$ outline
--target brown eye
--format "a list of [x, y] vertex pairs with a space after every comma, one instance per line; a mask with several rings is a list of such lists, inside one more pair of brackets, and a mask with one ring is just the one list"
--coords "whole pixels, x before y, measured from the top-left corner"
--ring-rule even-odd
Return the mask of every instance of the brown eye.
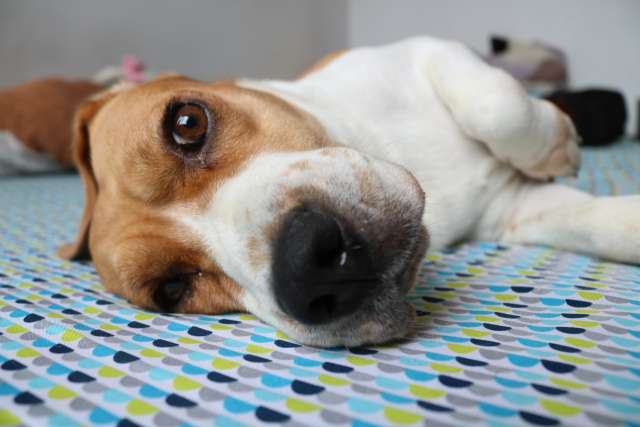
[[178, 107], [173, 115], [172, 124], [172, 135], [175, 142], [182, 146], [187, 146], [202, 143], [206, 136], [209, 127], [208, 116], [204, 109], [198, 105], [194, 104], [188, 104]]
[[156, 289], [153, 297], [155, 302], [161, 309], [169, 311], [174, 306], [183, 298], [188, 288], [188, 279], [182, 276], [177, 276], [168, 279], [160, 283]]

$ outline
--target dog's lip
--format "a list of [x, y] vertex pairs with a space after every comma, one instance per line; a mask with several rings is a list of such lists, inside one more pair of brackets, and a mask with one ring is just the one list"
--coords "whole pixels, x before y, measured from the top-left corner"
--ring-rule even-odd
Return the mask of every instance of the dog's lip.
[[[313, 326], [338, 322], [344, 317], [350, 317], [354, 314], [358, 314], [364, 304], [378, 293], [383, 284], [381, 277], [377, 275], [373, 275], [362, 278], [349, 278], [330, 280], [305, 281], [305, 293], [309, 299], [310, 304], [316, 301], [329, 297], [334, 298], [334, 305], [333, 313], [329, 313], [325, 319], [321, 321], [312, 321], [302, 316], [296, 315], [296, 306], [290, 306], [278, 298], [278, 306], [284, 313], [297, 321], [308, 326]], [[334, 317], [336, 312], [340, 312], [348, 307], [354, 312]], [[336, 294], [336, 286], [340, 287], [342, 291]]]
[[416, 261], [419, 252], [423, 244], [429, 245], [428, 231], [421, 229], [424, 228], [420, 218], [413, 226], [414, 230], [410, 237], [406, 239], [406, 244], [397, 251], [398, 256], [385, 267], [381, 275], [386, 282], [394, 282], [402, 286], [402, 283], [405, 279], [404, 274], [412, 268], [412, 263]]
[[[403, 338], [414, 328], [416, 321], [415, 307], [403, 297], [398, 300], [389, 301], [380, 308], [380, 312], [389, 313], [395, 313], [390, 316], [380, 318], [376, 316], [358, 317], [359, 312], [339, 319], [334, 322], [317, 325], [310, 325], [302, 323], [282, 312], [276, 315], [275, 319], [279, 319], [279, 328], [294, 340], [304, 345], [322, 348], [357, 348], [365, 346], [378, 345]], [[398, 307], [404, 307], [403, 310], [411, 315], [398, 314]]]

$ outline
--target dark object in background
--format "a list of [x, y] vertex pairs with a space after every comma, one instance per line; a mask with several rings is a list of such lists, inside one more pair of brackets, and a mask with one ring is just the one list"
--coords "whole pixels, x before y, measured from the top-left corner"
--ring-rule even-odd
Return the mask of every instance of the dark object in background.
[[584, 145], [598, 146], [612, 143], [624, 134], [627, 115], [624, 98], [621, 93], [612, 90], [592, 89], [581, 91], [570, 91], [560, 90], [550, 95], [546, 98], [555, 104], [572, 118], [578, 133], [582, 138]]

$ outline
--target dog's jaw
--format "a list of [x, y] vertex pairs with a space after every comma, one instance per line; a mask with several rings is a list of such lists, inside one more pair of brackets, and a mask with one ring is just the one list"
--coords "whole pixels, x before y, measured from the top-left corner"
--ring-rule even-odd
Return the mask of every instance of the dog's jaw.
[[[415, 325], [415, 310], [409, 302], [402, 300], [389, 304], [383, 304], [376, 316], [365, 319], [347, 317], [329, 325], [309, 326], [301, 323], [281, 312], [268, 312], [261, 315], [261, 319], [267, 323], [276, 326], [290, 338], [300, 343], [313, 347], [328, 348], [345, 347], [349, 348], [381, 344], [407, 336], [413, 329]], [[243, 302], [252, 313], [264, 313], [259, 300], [247, 294]]]
[[[333, 147], [310, 151], [273, 153], [256, 157], [237, 175], [218, 185], [210, 200], [202, 211], [187, 206], [174, 210], [173, 216], [200, 238], [202, 247], [227, 275], [243, 287], [242, 301], [247, 310], [280, 329], [295, 340], [304, 344], [324, 347], [339, 346], [354, 346], [385, 342], [406, 334], [413, 326], [416, 313], [404, 297], [413, 284], [418, 266], [426, 250], [427, 236], [421, 221], [424, 204], [424, 193], [411, 174], [400, 167], [368, 157], [351, 149]], [[368, 294], [362, 308], [347, 316], [323, 325], [306, 325], [284, 312], [274, 297], [273, 270], [274, 244], [286, 215], [299, 206], [312, 206], [340, 217], [367, 239], [376, 262], [385, 266], [376, 273], [381, 284]]]

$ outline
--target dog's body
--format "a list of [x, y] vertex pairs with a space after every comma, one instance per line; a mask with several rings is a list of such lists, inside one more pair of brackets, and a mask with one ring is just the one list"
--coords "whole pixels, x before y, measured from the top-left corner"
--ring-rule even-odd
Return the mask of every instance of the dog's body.
[[441, 248], [467, 238], [550, 245], [629, 263], [640, 263], [640, 196], [599, 198], [556, 184], [542, 183], [539, 179], [576, 173], [579, 163], [578, 139], [570, 120], [547, 102], [529, 98], [511, 77], [485, 64], [461, 44], [422, 37], [379, 48], [354, 49], [333, 56], [300, 79], [292, 82], [239, 80], [209, 84], [172, 76], [134, 88], [105, 94], [81, 108], [77, 121], [76, 159], [84, 179], [87, 199], [79, 240], [61, 253], [68, 258], [91, 254], [106, 287], [149, 309], [211, 313], [247, 309], [300, 342], [318, 346], [353, 345], [383, 342], [403, 335], [413, 327], [414, 311], [403, 298], [413, 284], [429, 240], [432, 248]]

